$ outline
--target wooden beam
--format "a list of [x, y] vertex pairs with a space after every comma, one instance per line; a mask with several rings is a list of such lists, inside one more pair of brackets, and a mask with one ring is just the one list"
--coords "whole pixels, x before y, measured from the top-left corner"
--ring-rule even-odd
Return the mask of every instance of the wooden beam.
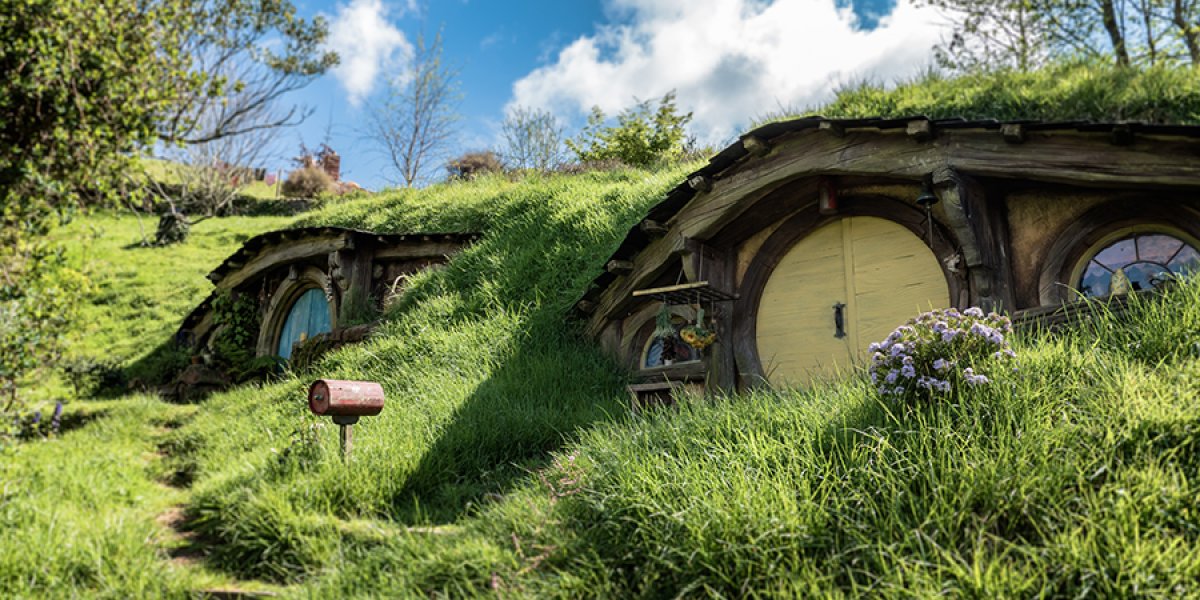
[[791, 136], [761, 160], [738, 163], [726, 171], [710, 193], [694, 198], [672, 218], [681, 235], [705, 241], [745, 211], [747, 207], [778, 186], [801, 177], [819, 175], [880, 177], [918, 181], [929, 173], [946, 167], [970, 176], [1069, 184], [1087, 187], [1141, 189], [1177, 186], [1200, 187], [1200, 140], [1156, 140], [1127, 147], [1114, 147], [1077, 134], [1049, 135], [1024, 144], [1018, 150], [990, 131], [943, 131], [940, 135], [943, 143], [915, 147], [900, 142], [895, 135], [863, 132], [849, 133], [841, 139], [810, 130]]
[[694, 190], [699, 193], [711, 191], [712, 187], [712, 182], [710, 178], [704, 175], [696, 175], [688, 179], [688, 185]]
[[926, 119], [920, 119], [909, 121], [906, 128], [907, 135], [912, 139], [918, 142], [925, 142], [931, 140], [934, 136], [934, 128], [932, 122]]
[[632, 261], [626, 260], [622, 260], [612, 259], [606, 265], [606, 270], [610, 273], [621, 276], [629, 274], [633, 270], [634, 264]]
[[1119, 146], [1129, 146], [1133, 144], [1135, 136], [1131, 128], [1128, 124], [1118, 124], [1113, 127], [1111, 134], [1111, 139], [1113, 144]]
[[770, 152], [771, 148], [769, 143], [756, 136], [747, 136], [741, 139], [744, 150], [752, 156], [757, 157], [761, 157], [766, 155]]
[[845, 136], [845, 127], [839, 122], [823, 120], [818, 124], [818, 130], [826, 132], [840, 138]]
[[1003, 138], [1007, 143], [1014, 144], [1019, 144], [1024, 142], [1026, 138], [1026, 130], [1025, 125], [1018, 123], [1001, 124], [1001, 131]]
[[223, 289], [232, 289], [272, 268], [285, 264], [311, 257], [323, 256], [331, 252], [344, 248], [345, 238], [341, 235], [323, 235], [315, 237], [307, 237], [295, 242], [283, 242], [273, 246], [267, 246], [260, 251], [241, 268], [230, 272], [220, 283], [219, 287]]
[[409, 241], [390, 246], [384, 246], [377, 249], [374, 254], [377, 259], [439, 258], [452, 255], [462, 249], [462, 244], [450, 242], [433, 242], [425, 243], [413, 241]]
[[640, 222], [640, 228], [644, 233], [653, 238], [660, 238], [666, 235], [669, 230], [667, 226], [657, 221], [647, 219]]

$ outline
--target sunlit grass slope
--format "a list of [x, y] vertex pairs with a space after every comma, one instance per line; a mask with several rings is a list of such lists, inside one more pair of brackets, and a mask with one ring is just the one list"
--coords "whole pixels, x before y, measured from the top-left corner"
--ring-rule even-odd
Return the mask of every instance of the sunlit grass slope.
[[589, 424], [614, 417], [622, 411], [622, 373], [566, 320], [568, 309], [632, 223], [697, 165], [687, 165], [654, 172], [634, 170], [529, 178], [516, 183], [501, 176], [354, 202], [312, 216], [305, 223], [336, 224], [383, 231], [479, 231], [484, 237], [455, 257], [447, 267], [418, 277], [372, 341], [334, 356], [316, 370], [321, 377], [381, 380], [390, 400], [382, 416], [366, 419], [358, 427], [355, 461], [346, 468], [337, 460], [334, 428], [307, 416], [303, 381], [291, 380], [266, 388], [236, 392], [212, 399], [194, 425], [179, 435], [193, 436], [199, 477], [195, 510], [208, 533], [230, 542], [218, 551], [229, 566], [256, 576], [293, 578], [330, 565], [341, 548], [337, 534], [346, 519], [367, 517], [405, 524], [455, 523], [480, 503], [506, 491], [548, 460], [548, 454]]
[[1139, 121], [1153, 123], [1200, 124], [1200, 76], [1193, 67], [1114, 68], [1110, 64], [1057, 64], [1032, 72], [1001, 71], [974, 73], [956, 77], [933, 73], [893, 86], [885, 86], [880, 82], [865, 82], [841, 88], [832, 103], [806, 112], [827, 117], [853, 118], [927, 116], [931, 118], [1067, 121], [1089, 120], [1106, 122]]
[[476, 230], [485, 237], [442, 269], [419, 278], [374, 340], [335, 354], [310, 376], [380, 379], [390, 400], [383, 414], [359, 423], [353, 461], [338, 459], [335, 428], [306, 415], [303, 378], [212, 397], [193, 422], [173, 435], [181, 467], [198, 477], [190, 509], [201, 531], [215, 541], [211, 564], [239, 575], [291, 582], [299, 594], [408, 596], [489, 594], [496, 590], [531, 596], [819, 595], [1100, 596], [1200, 594], [1200, 419], [1200, 281], [1158, 300], [1136, 301], [1124, 319], [1098, 315], [1054, 336], [1028, 334], [1016, 341], [1018, 371], [989, 388], [965, 391], [950, 402], [910, 410], [880, 403], [859, 378], [806, 391], [764, 392], [688, 404], [681, 409], [632, 418], [623, 407], [622, 374], [562, 317], [628, 226], [689, 169], [631, 171], [511, 182], [498, 178], [362, 200], [315, 215], [307, 221], [389, 230]]
[[147, 396], [90, 405], [72, 420], [95, 419], [50, 440], [37, 440], [6, 447], [0, 455], [0, 595], [6, 598], [91, 596], [118, 598], [180, 596], [197, 581], [185, 578], [170, 568], [154, 542], [164, 540], [164, 528], [155, 522], [156, 516], [177, 499], [155, 480], [164, 467], [155, 457], [155, 432], [185, 416], [191, 407], [171, 407]]
[[152, 216], [138, 216], [123, 212], [93, 214], [76, 220], [52, 233], [53, 238], [66, 246], [70, 263], [88, 275], [91, 287], [80, 303], [80, 315], [73, 321], [66, 345], [68, 357], [117, 360], [128, 363], [143, 357], [170, 338], [186, 314], [213, 290], [205, 275], [253, 235], [288, 226], [296, 217], [232, 217], [205, 220], [193, 227], [186, 242], [166, 247], [144, 247], [141, 241], [153, 238], [156, 219]]

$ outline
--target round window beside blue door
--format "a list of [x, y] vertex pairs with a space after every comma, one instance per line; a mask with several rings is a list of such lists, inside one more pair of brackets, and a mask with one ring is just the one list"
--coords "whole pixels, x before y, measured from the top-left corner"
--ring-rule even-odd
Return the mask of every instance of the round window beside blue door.
[[332, 327], [329, 303], [322, 289], [313, 288], [306, 291], [296, 299], [289, 311], [280, 334], [278, 349], [278, 355], [285, 359], [290, 358], [294, 344], [319, 334], [331, 331]]

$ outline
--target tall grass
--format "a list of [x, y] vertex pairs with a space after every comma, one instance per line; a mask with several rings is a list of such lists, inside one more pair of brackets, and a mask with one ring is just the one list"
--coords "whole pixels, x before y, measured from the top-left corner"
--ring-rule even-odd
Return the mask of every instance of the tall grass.
[[90, 406], [92, 420], [82, 427], [48, 440], [33, 441], [6, 448], [0, 459], [0, 595], [7, 598], [88, 596], [117, 598], [181, 596], [194, 581], [168, 567], [164, 550], [151, 542], [164, 539], [163, 528], [155, 523], [155, 516], [177, 499], [155, 481], [162, 469], [155, 456], [155, 428], [187, 417], [188, 408], [165, 406], [156, 399], [145, 396]]
[[894, 86], [886, 86], [878, 82], [866, 81], [841, 88], [831, 103], [804, 111], [792, 111], [764, 119], [774, 121], [794, 117], [800, 112], [834, 118], [899, 117], [921, 115], [936, 118], [1066, 121], [1142, 121], [1151, 123], [1200, 124], [1200, 78], [1194, 68], [1161, 66], [1132, 69], [1092, 63], [1065, 63], [1030, 72], [1004, 70], [974, 73], [951, 77], [933, 71]]
[[[991, 387], [967, 391], [958, 402], [906, 410], [882, 403], [861, 379], [804, 391], [760, 392], [726, 399], [688, 403], [676, 410], [610, 422], [589, 429], [504, 500], [489, 505], [467, 522], [455, 552], [441, 540], [418, 544], [410, 536], [374, 546], [319, 586], [324, 590], [364, 588], [376, 593], [503, 589], [533, 596], [661, 597], [666, 596], [826, 595], [1016, 597], [1194, 596], [1200, 593], [1200, 502], [1200, 360], [1187, 349], [1200, 340], [1200, 280], [1163, 298], [1137, 300], [1122, 318], [1101, 311], [1083, 325], [1054, 335], [1032, 334], [1017, 342], [1018, 371]], [[414, 554], [414, 546], [428, 551], [418, 572], [388, 577], [387, 570]], [[1181, 350], [1148, 357], [1137, 352], [1165, 335]], [[445, 577], [454, 567], [459, 578], [452, 587]]]

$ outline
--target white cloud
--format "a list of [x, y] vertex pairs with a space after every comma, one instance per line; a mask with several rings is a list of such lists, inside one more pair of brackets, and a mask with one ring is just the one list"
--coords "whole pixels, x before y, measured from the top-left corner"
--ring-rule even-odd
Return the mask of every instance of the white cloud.
[[[330, 18], [330, 31], [328, 45], [340, 55], [341, 63], [331, 71], [346, 91], [350, 103], [357, 106], [371, 93], [381, 75], [387, 77], [405, 66], [413, 54], [413, 47], [404, 34], [388, 20], [390, 9], [380, 0], [352, 0], [348, 5], [342, 4], [338, 6], [336, 15]], [[417, 9], [416, 0], [408, 0], [396, 12], [397, 17]]]
[[830, 99], [838, 83], [866, 77], [889, 81], [913, 75], [928, 65], [941, 32], [940, 19], [932, 9], [915, 7], [911, 0], [900, 0], [872, 31], [860, 29], [853, 13], [847, 8], [837, 9], [834, 0], [609, 0], [610, 14], [629, 14], [626, 24], [600, 26], [593, 35], [578, 38], [560, 51], [555, 61], [514, 82], [511, 104], [548, 108], [561, 116], [582, 114], [597, 104], [610, 115], [632, 104], [633, 98], [656, 99], [674, 88], [680, 108], [695, 111], [693, 129], [704, 142], [718, 142], [730, 138], [756, 118], [784, 107], [803, 108]]

